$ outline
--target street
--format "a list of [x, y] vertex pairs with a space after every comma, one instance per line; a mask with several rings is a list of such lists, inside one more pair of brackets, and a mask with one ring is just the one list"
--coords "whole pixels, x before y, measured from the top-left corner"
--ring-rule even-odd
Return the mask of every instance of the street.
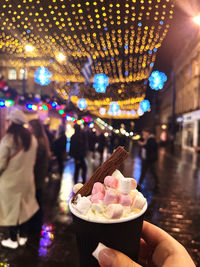
[[[200, 234], [199, 230], [200, 212], [200, 170], [199, 165], [200, 161], [197, 155], [187, 152], [178, 152], [172, 155], [164, 148], [160, 148], [159, 153], [159, 159], [157, 163], [157, 168], [160, 184], [159, 192], [153, 192], [154, 181], [148, 174], [144, 182], [142, 188], [142, 192], [147, 199], [149, 206], [146, 215], [146, 220], [157, 225], [169, 233], [185, 246], [197, 265], [200, 266]], [[13, 251], [8, 249], [0, 248], [0, 266], [15, 267], [51, 267], [58, 266], [62, 267], [67, 266], [79, 267], [78, 260], [77, 251], [71, 216], [69, 212], [67, 202], [71, 194], [73, 171], [74, 169], [73, 160], [69, 159], [66, 164], [65, 171], [62, 181], [53, 178], [46, 183], [44, 203], [44, 220], [43, 229], [40, 236], [37, 234], [32, 234], [26, 246]], [[140, 174], [141, 162], [136, 149], [131, 152], [129, 157], [121, 168], [125, 177], [134, 177], [137, 181]], [[2, 227], [1, 240], [4, 231]]]

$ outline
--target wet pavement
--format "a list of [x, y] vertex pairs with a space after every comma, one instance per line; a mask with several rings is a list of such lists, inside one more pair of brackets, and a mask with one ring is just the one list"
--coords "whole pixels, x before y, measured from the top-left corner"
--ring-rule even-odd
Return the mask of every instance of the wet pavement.
[[[142, 192], [148, 200], [149, 206], [146, 216], [147, 220], [161, 227], [173, 236], [186, 247], [196, 264], [200, 267], [200, 233], [199, 229], [200, 215], [200, 159], [196, 154], [178, 151], [172, 155], [163, 148], [160, 148], [157, 167], [160, 183], [160, 188], [159, 192], [154, 192], [154, 181], [148, 174], [144, 182], [142, 188]], [[13, 251], [0, 247], [0, 266], [11, 267], [52, 267], [57, 266], [62, 267], [66, 266], [79, 267], [78, 254], [75, 238], [72, 227], [72, 219], [68, 209], [67, 201], [70, 197], [73, 184], [73, 179], [74, 164], [72, 159], [69, 159], [66, 164], [65, 172], [61, 180], [55, 177], [46, 182], [44, 198], [44, 222], [41, 234], [32, 233], [26, 247], [21, 247]], [[140, 175], [141, 163], [137, 149], [133, 149], [120, 171], [127, 177], [134, 177], [137, 181]], [[93, 161], [89, 158], [89, 175], [96, 168]], [[0, 227], [0, 241], [6, 233], [4, 229]]]

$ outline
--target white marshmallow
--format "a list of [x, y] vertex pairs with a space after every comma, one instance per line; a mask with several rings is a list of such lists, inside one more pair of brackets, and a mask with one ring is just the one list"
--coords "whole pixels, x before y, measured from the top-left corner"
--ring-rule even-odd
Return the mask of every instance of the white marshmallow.
[[144, 206], [146, 202], [146, 200], [143, 196], [137, 195], [134, 200], [133, 203], [133, 207], [138, 209], [142, 210], [142, 209]]
[[124, 177], [120, 171], [119, 170], [115, 170], [111, 176], [112, 176], [118, 179], [123, 178], [124, 178]]
[[117, 219], [121, 217], [123, 213], [123, 208], [121, 204], [112, 204], [108, 205], [108, 206], [106, 210], [106, 216], [110, 219]]
[[82, 183], [78, 183], [73, 186], [73, 191], [75, 195], [83, 186], [83, 184]]
[[91, 206], [91, 201], [86, 197], [80, 197], [82, 198], [78, 199], [76, 206], [75, 206], [78, 211], [82, 214], [86, 214], [87, 213]]
[[119, 191], [123, 194], [129, 194], [132, 188], [132, 182], [133, 178], [121, 178], [119, 179], [119, 183], [118, 187]]

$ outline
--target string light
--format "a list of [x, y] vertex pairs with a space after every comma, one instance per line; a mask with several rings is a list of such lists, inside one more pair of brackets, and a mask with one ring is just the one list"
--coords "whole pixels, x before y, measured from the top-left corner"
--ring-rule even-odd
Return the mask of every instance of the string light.
[[[169, 29], [169, 20], [172, 19], [174, 5], [169, 0], [157, 1], [140, 1], [132, 0], [113, 2], [106, 6], [103, 0], [97, 1], [89, 0], [85, 2], [72, 0], [68, 6], [61, 0], [53, 0], [47, 5], [43, 0], [37, 0], [37, 6], [33, 7], [33, 1], [20, 1], [2, 0], [0, 6], [2, 10], [0, 20], [1, 25], [0, 34], [0, 46], [1, 52], [10, 55], [17, 55], [13, 65], [23, 66], [24, 52], [26, 45], [33, 46], [33, 50], [25, 51], [30, 55], [24, 55], [34, 59], [35, 65], [47, 67], [53, 75], [54, 81], [61, 82], [69, 81], [83, 83], [84, 79], [81, 74], [82, 67], [86, 59], [91, 55], [93, 61], [91, 69], [93, 78], [95, 74], [104, 73], [109, 79], [109, 85], [106, 94], [109, 94], [112, 86], [125, 84], [128, 89], [120, 94], [120, 99], [126, 100], [132, 98], [133, 94], [132, 87], [137, 85], [142, 95], [147, 85], [143, 85], [142, 81], [149, 79], [149, 74], [156, 58], [156, 54]], [[65, 92], [58, 88], [57, 91], [65, 100], [68, 96], [68, 88], [63, 88]], [[98, 99], [98, 93], [94, 92], [88, 96], [91, 100]], [[62, 64], [57, 63], [58, 50], [63, 55], [61, 60]], [[92, 84], [89, 91], [88, 88], [82, 88], [84, 93], [92, 90]], [[116, 101], [115, 98], [110, 101]]]

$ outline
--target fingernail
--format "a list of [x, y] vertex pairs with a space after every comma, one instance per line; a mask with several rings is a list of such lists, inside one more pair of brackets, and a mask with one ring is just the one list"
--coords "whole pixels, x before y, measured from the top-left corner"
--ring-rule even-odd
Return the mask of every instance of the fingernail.
[[98, 261], [99, 259], [99, 252], [104, 249], [107, 248], [106, 246], [99, 242], [98, 246], [97, 247], [93, 253], [92, 254]]
[[99, 262], [102, 266], [107, 267], [112, 267], [115, 261], [116, 257], [115, 253], [112, 250], [101, 243], [99, 243], [96, 249], [92, 254]]

